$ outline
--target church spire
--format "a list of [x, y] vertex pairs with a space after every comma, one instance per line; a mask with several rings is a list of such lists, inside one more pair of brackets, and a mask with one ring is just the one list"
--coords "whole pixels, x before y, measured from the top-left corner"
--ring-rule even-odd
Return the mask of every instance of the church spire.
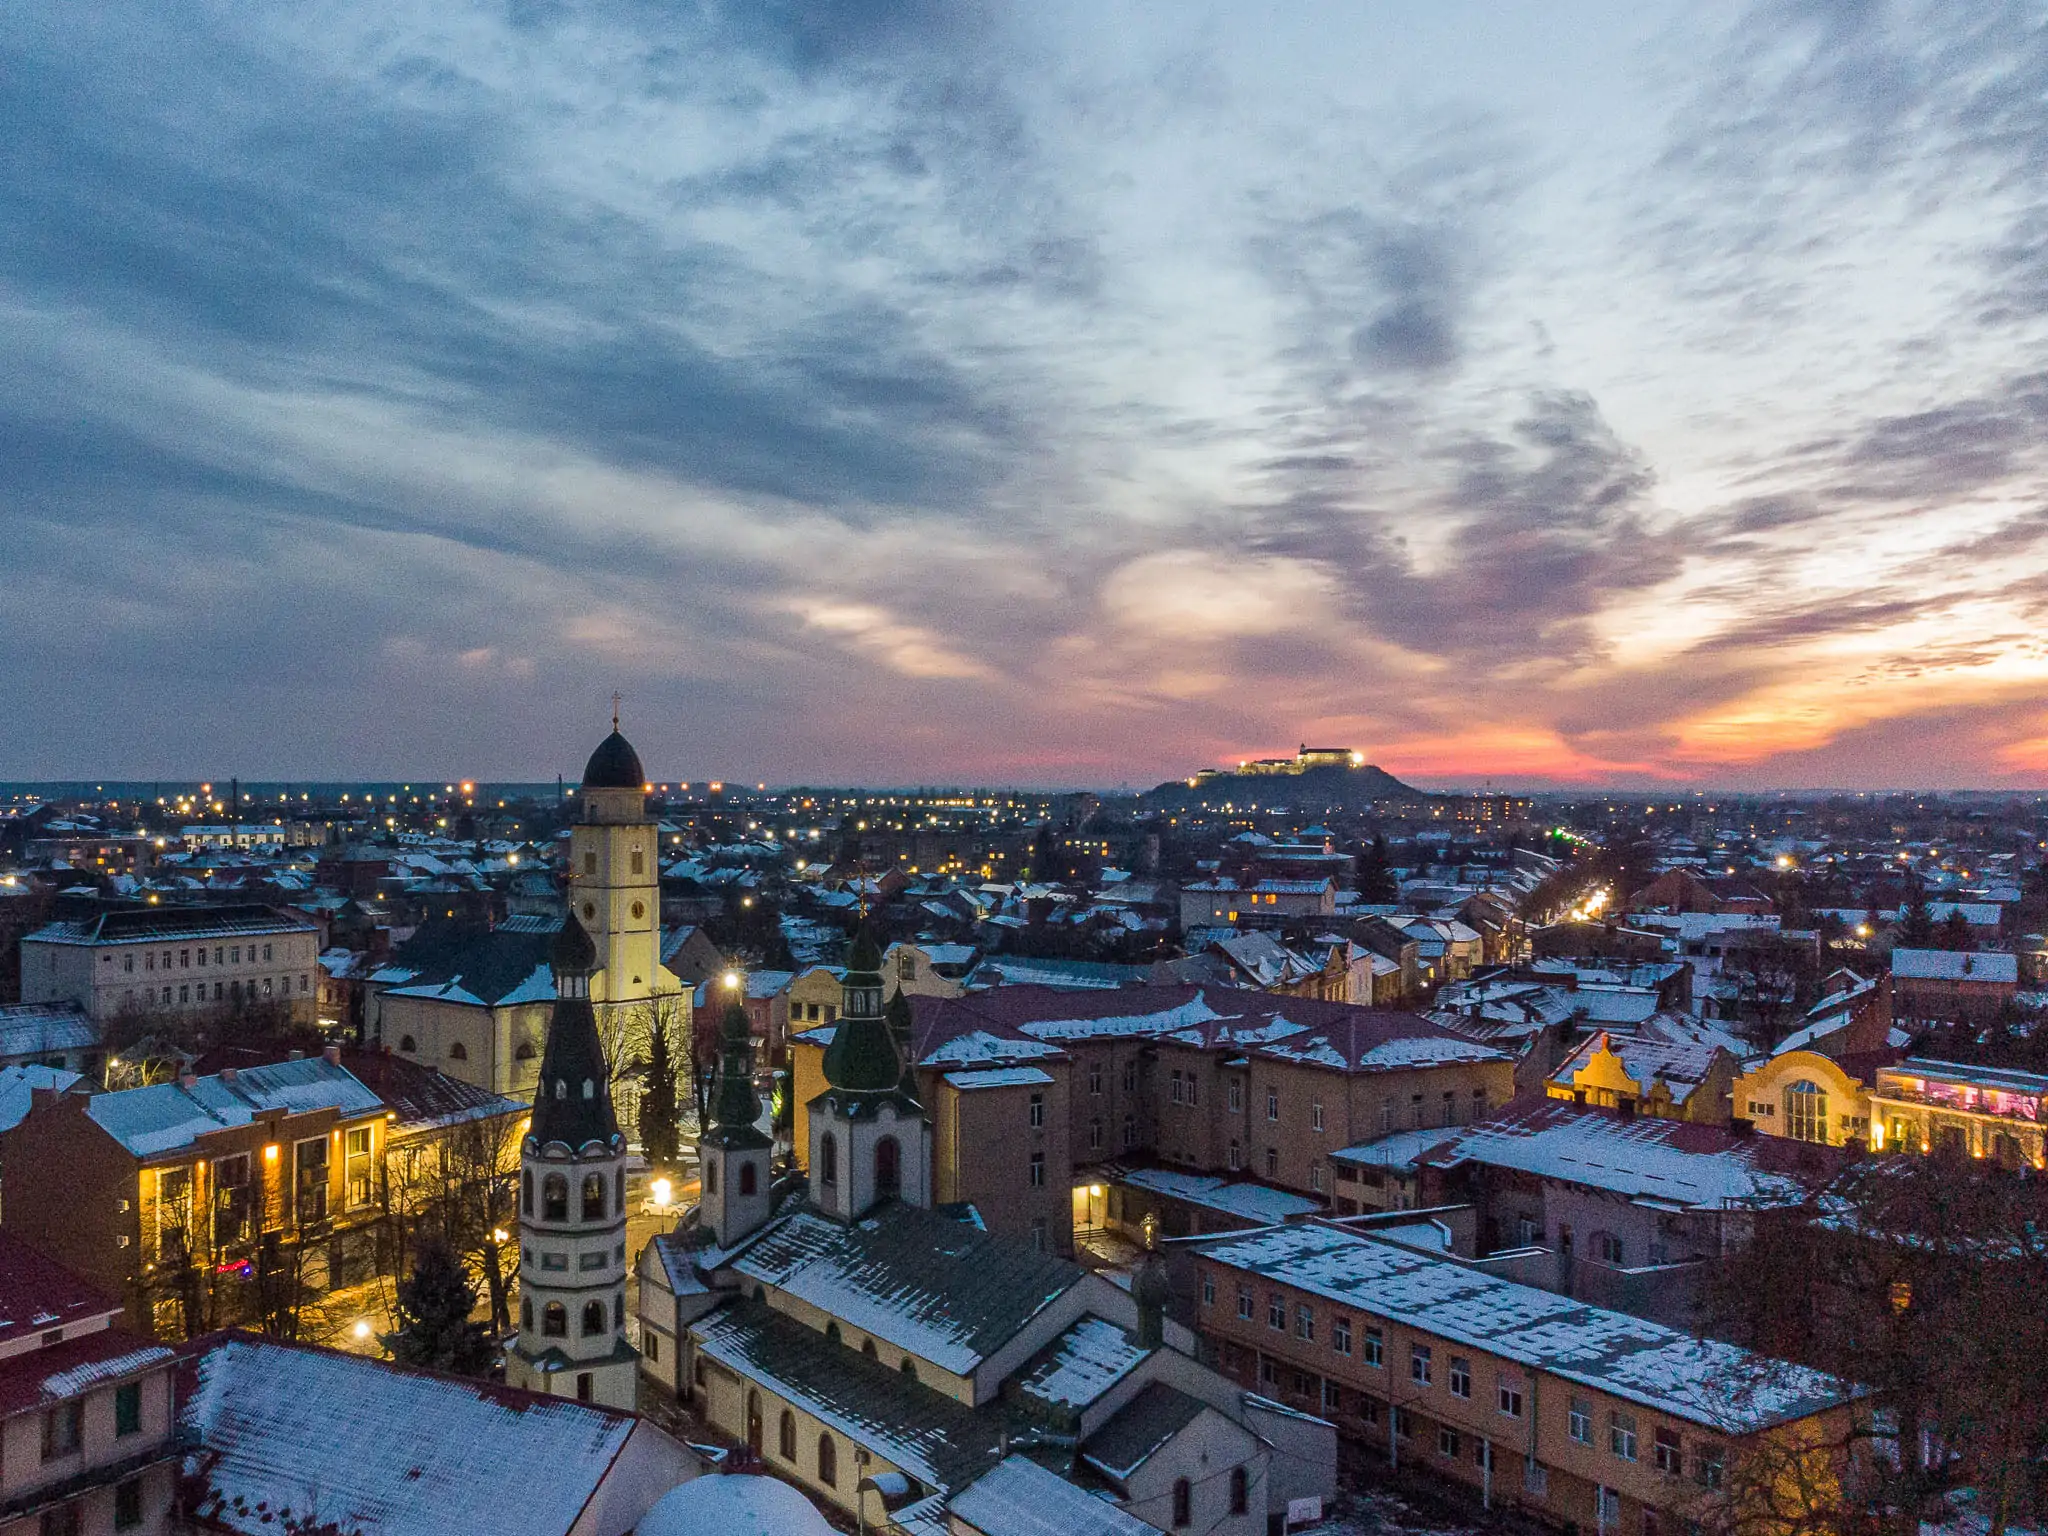
[[561, 1145], [573, 1152], [593, 1143], [608, 1147], [622, 1142], [610, 1094], [609, 1075], [590, 999], [590, 978], [597, 967], [597, 948], [571, 909], [549, 955], [557, 993], [548, 1029], [528, 1137], [533, 1146]]

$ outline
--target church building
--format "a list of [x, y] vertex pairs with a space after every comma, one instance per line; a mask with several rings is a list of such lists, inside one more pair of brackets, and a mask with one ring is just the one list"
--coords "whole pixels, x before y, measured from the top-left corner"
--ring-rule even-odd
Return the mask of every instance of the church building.
[[626, 1340], [626, 1143], [616, 1119], [590, 994], [597, 948], [572, 912], [556, 938], [551, 955], [556, 993], [529, 1128], [522, 1144], [519, 1231], [520, 1332], [507, 1354], [506, 1379], [513, 1386], [628, 1410], [635, 1405], [637, 1352]]
[[1148, 1525], [1254, 1536], [1294, 1500], [1332, 1492], [1336, 1437], [1332, 1425], [1251, 1394], [1195, 1359], [1193, 1334], [1166, 1316], [1167, 1273], [1155, 1255], [1128, 1289], [1037, 1246], [989, 1233], [972, 1206], [932, 1203], [932, 1130], [907, 1069], [902, 1020], [887, 1017], [878, 946], [864, 931], [850, 953], [837, 1029], [823, 1056], [824, 1088], [807, 1103], [808, 1178], [771, 1185], [745, 1014], [735, 1006], [724, 1027], [714, 1123], [700, 1144], [703, 1203], [641, 1254], [637, 1270], [642, 1380], [736, 1450], [737, 1466], [770, 1471], [873, 1532], [946, 1530], [955, 1499], [1001, 1505], [995, 1488], [1035, 1479], [1091, 1494]]

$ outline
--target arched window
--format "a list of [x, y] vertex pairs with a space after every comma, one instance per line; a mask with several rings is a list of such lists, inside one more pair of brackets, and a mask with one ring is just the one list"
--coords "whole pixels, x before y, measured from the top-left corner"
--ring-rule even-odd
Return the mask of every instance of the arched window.
[[456, 1061], [466, 1061], [468, 1057], [466, 1046], [460, 1041], [456, 1041], [451, 1046], [449, 1052], [449, 1059]]
[[583, 1083], [582, 1097], [586, 1100], [594, 1099], [595, 1086], [593, 1081], [586, 1078]]
[[819, 1154], [819, 1177], [822, 1185], [829, 1188], [837, 1186], [837, 1148], [836, 1137], [828, 1130], [821, 1138]]
[[739, 1192], [741, 1196], [752, 1196], [757, 1193], [758, 1177], [756, 1165], [750, 1161], [740, 1165], [740, 1188]]
[[878, 1359], [878, 1350], [873, 1340], [870, 1336], [863, 1341], [862, 1354], [871, 1359]]
[[521, 1041], [515, 1051], [515, 1060], [520, 1061], [532, 1060], [538, 1053], [532, 1040], [528, 1039]]
[[894, 1136], [884, 1136], [876, 1142], [874, 1157], [875, 1189], [878, 1194], [893, 1195], [900, 1191], [900, 1147]]
[[797, 1455], [797, 1428], [795, 1416], [790, 1410], [785, 1409], [780, 1413], [778, 1439], [778, 1451], [783, 1460], [794, 1463]]
[[562, 1302], [547, 1302], [543, 1312], [543, 1335], [549, 1337], [567, 1337], [566, 1310]]
[[1192, 1491], [1190, 1481], [1184, 1477], [1175, 1481], [1172, 1488], [1172, 1523], [1175, 1528], [1183, 1528], [1192, 1524]]
[[839, 1325], [836, 1321], [830, 1321], [827, 1326], [826, 1335], [828, 1341], [835, 1343], [842, 1343], [842, 1332]]
[[531, 1170], [523, 1170], [521, 1174], [521, 1211], [523, 1215], [532, 1216], [534, 1209], [533, 1199], [534, 1190]]
[[906, 1355], [901, 1361], [900, 1370], [902, 1375], [913, 1381], [918, 1380], [918, 1374], [914, 1361]]
[[398, 1048], [401, 1052], [416, 1053], [417, 1049], [415, 1038], [409, 1034], [401, 1037]]
[[718, 1163], [715, 1158], [704, 1162], [702, 1172], [704, 1193], [715, 1196], [718, 1192]]
[[586, 1336], [599, 1336], [607, 1331], [606, 1309], [602, 1301], [592, 1300], [584, 1304], [582, 1316], [582, 1333]]
[[585, 1177], [582, 1188], [581, 1203], [581, 1216], [584, 1221], [602, 1220], [605, 1215], [605, 1180], [602, 1174], [593, 1172]]
[[1784, 1104], [1787, 1133], [1792, 1138], [1809, 1142], [1825, 1143], [1827, 1139], [1827, 1101], [1825, 1093], [1819, 1085], [1809, 1080], [1802, 1079], [1789, 1084], [1784, 1091]]
[[533, 1310], [530, 1298], [522, 1298], [521, 1307], [521, 1322], [522, 1330], [530, 1333], [533, 1327]]
[[544, 1177], [542, 1189], [542, 1218], [547, 1221], [562, 1222], [568, 1220], [568, 1184], [565, 1176], [560, 1173], [549, 1173]]
[[558, 1101], [565, 1100], [567, 1095], [567, 1079], [558, 1079], [555, 1088], [555, 1096]]
[[1240, 1466], [1233, 1469], [1230, 1475], [1229, 1484], [1230, 1513], [1235, 1516], [1247, 1514], [1249, 1505], [1249, 1482], [1247, 1469]]
[[829, 1433], [820, 1433], [817, 1451], [817, 1476], [820, 1483], [827, 1487], [836, 1487], [836, 1443]]

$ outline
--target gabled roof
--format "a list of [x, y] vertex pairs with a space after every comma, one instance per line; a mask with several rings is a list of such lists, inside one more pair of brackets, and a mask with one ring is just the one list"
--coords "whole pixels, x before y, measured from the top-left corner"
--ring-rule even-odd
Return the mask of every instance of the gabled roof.
[[903, 1373], [885, 1359], [869, 1359], [850, 1340], [836, 1341], [759, 1303], [740, 1300], [693, 1327], [702, 1355], [766, 1385], [801, 1409], [883, 1455], [921, 1481], [943, 1490], [965, 1486], [999, 1459], [1005, 1408], [995, 1401], [975, 1409]]
[[279, 1110], [296, 1115], [330, 1108], [346, 1118], [382, 1112], [383, 1102], [349, 1072], [319, 1056], [198, 1078], [189, 1086], [176, 1082], [91, 1095], [85, 1113], [136, 1157], [147, 1158], [186, 1147], [199, 1137], [225, 1127], [247, 1125], [262, 1111]]
[[1442, 1131], [1440, 1143], [1420, 1161], [1442, 1169], [1472, 1162], [1599, 1189], [1634, 1200], [1683, 1208], [1715, 1209], [1794, 1202], [1802, 1189], [1791, 1175], [1802, 1167], [1834, 1166], [1842, 1155], [1836, 1150], [1776, 1137], [1742, 1137], [1717, 1126], [1642, 1116], [1627, 1119], [1553, 1099], [1523, 1098], [1478, 1125]]
[[773, 1286], [828, 1313], [846, 1325], [958, 1375], [967, 1375], [1086, 1274], [1079, 1266], [931, 1211], [888, 1202], [857, 1223], [847, 1226], [808, 1211], [799, 1211], [755, 1241], [733, 1265], [745, 1278]]
[[425, 924], [368, 978], [395, 996], [414, 997], [487, 1008], [553, 1001], [555, 990], [547, 956], [562, 922], [558, 919], [532, 919], [487, 930], [460, 921]]
[[1322, 1223], [1286, 1226], [1199, 1242], [1192, 1252], [1342, 1304], [1545, 1371], [1724, 1433], [1744, 1433], [1827, 1409], [1846, 1401], [1856, 1390], [1831, 1376], [1786, 1362], [1769, 1360], [1731, 1344], [1708, 1340], [1638, 1317], [1602, 1309], [1351, 1229]]
[[1089, 1406], [1127, 1376], [1151, 1354], [1126, 1328], [1090, 1313], [1077, 1320], [1019, 1372], [1019, 1387], [1024, 1394], [1051, 1407], [1079, 1411]]
[[29, 1003], [0, 1007], [0, 1058], [93, 1048], [101, 1042], [99, 1029], [79, 1006], [69, 1002]]
[[0, 1358], [0, 1417], [9, 1417], [81, 1395], [88, 1390], [171, 1367], [177, 1357], [172, 1348], [117, 1328], [104, 1327], [49, 1345]]
[[119, 1312], [120, 1303], [104, 1295], [56, 1261], [48, 1258], [10, 1233], [0, 1230], [0, 1346], [12, 1344], [32, 1334]]
[[202, 1485], [194, 1512], [204, 1523], [253, 1536], [274, 1536], [282, 1508], [381, 1536], [566, 1536], [615, 1462], [638, 1421], [631, 1415], [578, 1402], [404, 1370], [350, 1355], [236, 1335], [216, 1335], [185, 1346], [192, 1380], [180, 1406], [180, 1423], [198, 1442], [185, 1467]]
[[2017, 955], [2005, 952], [1979, 952], [1915, 949], [1895, 949], [1892, 954], [1892, 975], [1896, 978], [1961, 982], [2016, 984], [2018, 979]]
[[981, 1035], [988, 1059], [1001, 1059], [998, 1041], [1023, 1039], [1049, 1045], [1109, 1038], [1150, 1038], [1202, 1048], [1224, 1049], [1348, 1071], [1369, 1072], [1451, 1062], [1508, 1061], [1510, 1057], [1417, 1015], [1209, 984], [1167, 983], [1079, 993], [1034, 986], [1005, 987], [955, 998], [913, 997], [914, 1038], [920, 1064], [932, 1064], [952, 1040]]
[[1155, 1536], [1156, 1528], [1024, 1456], [1014, 1453], [950, 1501], [949, 1510], [985, 1536]]
[[1203, 1412], [1208, 1404], [1160, 1381], [1150, 1382], [1083, 1445], [1083, 1456], [1088, 1462], [1119, 1483], [1127, 1480], [1157, 1451]]
[[1569, 1088], [1595, 1055], [1604, 1050], [1619, 1058], [1624, 1073], [1646, 1092], [1660, 1080], [1669, 1089], [1675, 1102], [1684, 1103], [1712, 1072], [1717, 1060], [1730, 1054], [1713, 1043], [1674, 1042], [1612, 1033], [1603, 1030], [1589, 1037], [1552, 1073], [1550, 1081]]

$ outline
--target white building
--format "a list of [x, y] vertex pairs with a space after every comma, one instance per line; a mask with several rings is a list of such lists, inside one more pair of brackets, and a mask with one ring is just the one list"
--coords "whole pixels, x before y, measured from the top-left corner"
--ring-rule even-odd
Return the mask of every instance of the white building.
[[126, 1011], [198, 1010], [250, 1002], [287, 1006], [295, 1019], [311, 1024], [317, 1015], [316, 979], [320, 932], [312, 922], [257, 903], [214, 906], [106, 906], [86, 918], [55, 922], [24, 936], [21, 942], [21, 986], [23, 1003], [73, 1002], [99, 1026]]

